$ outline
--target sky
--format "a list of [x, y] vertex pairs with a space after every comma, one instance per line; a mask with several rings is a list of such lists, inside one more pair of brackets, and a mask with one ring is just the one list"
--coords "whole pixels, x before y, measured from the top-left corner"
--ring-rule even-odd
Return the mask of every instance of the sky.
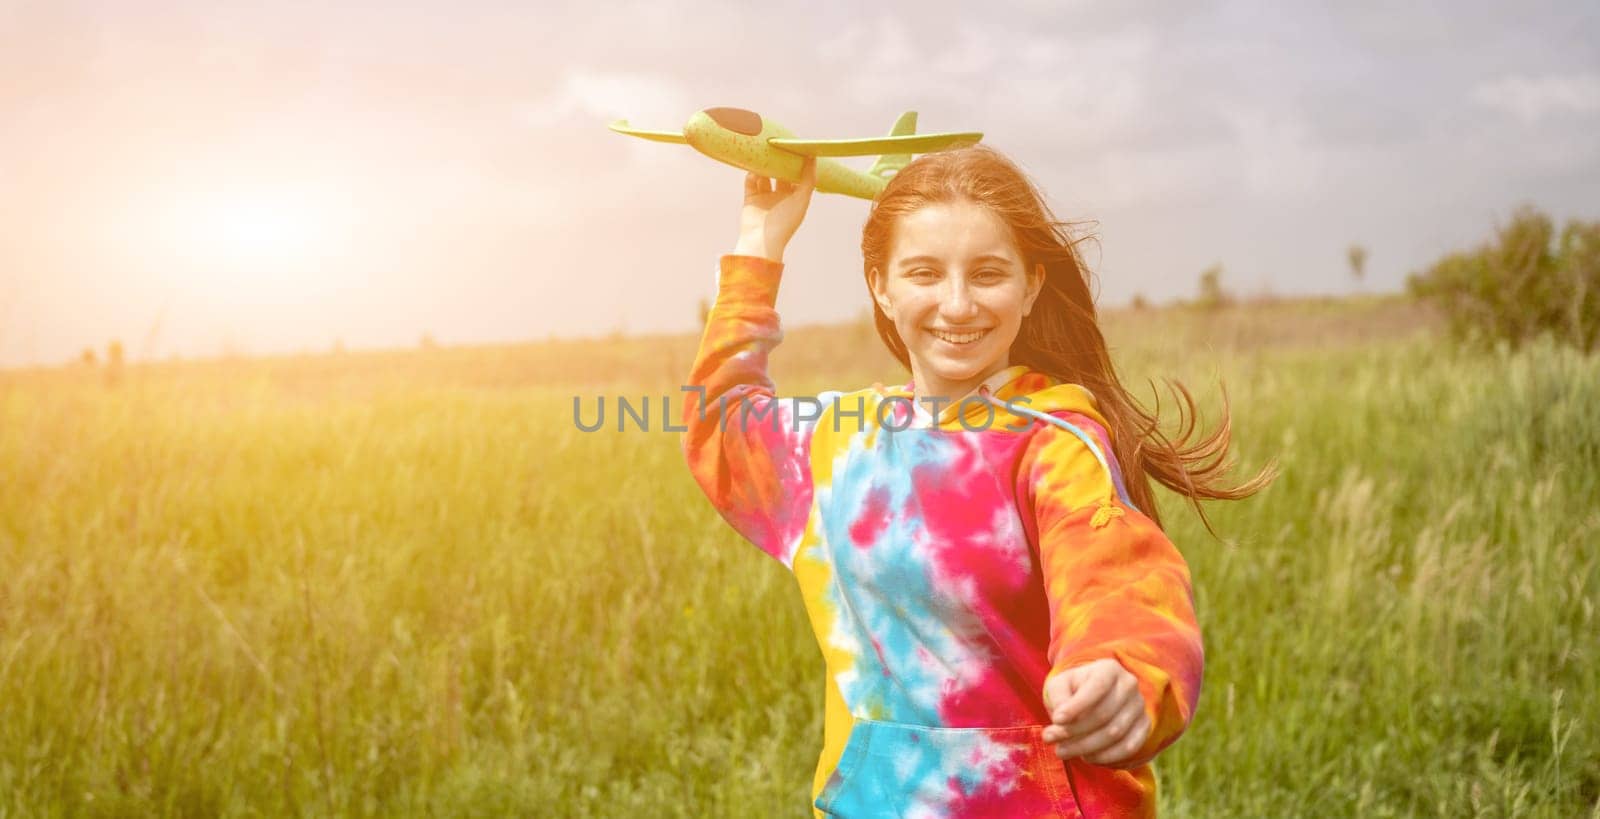
[[[1559, 220], [1600, 218], [1600, 5], [1588, 2], [1410, 3], [1079, 2], [1075, 0], [769, 3], [673, 0], [634, 3], [314, 2], [0, 0], [0, 366], [58, 365], [116, 338], [134, 360], [415, 346], [425, 334], [444, 345], [696, 330], [699, 300], [712, 296], [717, 257], [734, 249], [744, 173], [683, 146], [629, 139], [605, 128], [615, 118], [649, 129], [676, 130], [698, 109], [745, 107], [814, 139], [884, 135], [903, 110], [919, 112], [919, 131], [977, 131], [1030, 174], [1059, 218], [1091, 222], [1098, 241], [1087, 251], [1101, 305], [1192, 297], [1201, 270], [1221, 263], [1223, 285], [1243, 295], [1392, 291], [1443, 254], [1480, 243], [1521, 204], [1534, 204]], [[818, 193], [788, 251], [778, 307], [785, 326], [856, 319], [870, 307], [858, 249], [868, 201]], [[1351, 276], [1345, 250], [1354, 242], [1369, 250], [1364, 281]]]

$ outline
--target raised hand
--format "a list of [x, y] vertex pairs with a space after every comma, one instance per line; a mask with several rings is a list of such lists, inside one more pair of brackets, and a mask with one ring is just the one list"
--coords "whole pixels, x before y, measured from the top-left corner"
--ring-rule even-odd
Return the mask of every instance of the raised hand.
[[736, 253], [761, 256], [780, 263], [787, 244], [797, 231], [806, 213], [815, 185], [816, 157], [805, 157], [799, 182], [792, 183], [747, 172], [744, 185], [744, 198], [740, 218], [740, 232]]

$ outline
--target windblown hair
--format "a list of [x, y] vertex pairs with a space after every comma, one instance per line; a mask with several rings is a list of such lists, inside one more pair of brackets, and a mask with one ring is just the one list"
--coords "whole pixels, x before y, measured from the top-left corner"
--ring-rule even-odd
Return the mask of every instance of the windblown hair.
[[[982, 144], [920, 155], [896, 173], [874, 202], [862, 234], [863, 271], [869, 285], [872, 268], [887, 271], [896, 220], [926, 205], [966, 200], [991, 209], [1009, 225], [1028, 272], [1041, 263], [1046, 271], [1043, 287], [1010, 349], [1009, 364], [1020, 364], [1089, 389], [1109, 424], [1114, 453], [1124, 472], [1124, 484], [1134, 504], [1160, 526], [1161, 521], [1150, 481], [1151, 477], [1189, 499], [1208, 530], [1217, 535], [1198, 500], [1203, 499], [1241, 499], [1260, 491], [1278, 475], [1274, 461], [1244, 483], [1224, 487], [1220, 481], [1235, 465], [1228, 455], [1231, 425], [1225, 384], [1221, 422], [1209, 435], [1198, 432], [1194, 399], [1180, 381], [1167, 379], [1181, 399], [1176, 442], [1159, 430], [1159, 394], [1155, 412], [1144, 409], [1120, 383], [1098, 323], [1088, 270], [1077, 248], [1088, 236], [1074, 223], [1056, 220], [1037, 189], [1017, 165], [992, 147]], [[910, 370], [909, 353], [893, 322], [873, 300], [874, 320], [878, 333], [892, 354]]]

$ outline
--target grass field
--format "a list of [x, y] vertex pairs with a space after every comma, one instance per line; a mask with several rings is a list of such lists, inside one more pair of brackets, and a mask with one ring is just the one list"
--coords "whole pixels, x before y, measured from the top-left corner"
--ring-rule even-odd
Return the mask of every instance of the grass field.
[[[115, 383], [86, 366], [0, 374], [0, 816], [805, 816], [821, 736], [822, 664], [790, 577], [725, 526], [687, 475], [672, 432], [578, 432], [572, 401], [650, 396], [670, 395], [687, 372], [696, 338], [680, 337], [162, 364], [129, 368]], [[1600, 816], [1600, 361], [1544, 346], [1488, 353], [1460, 352], [1436, 338], [1437, 321], [1400, 301], [1379, 299], [1258, 305], [1209, 315], [1173, 308], [1107, 316], [1108, 334], [1127, 382], [1149, 401], [1145, 378], [1175, 375], [1195, 390], [1212, 422], [1226, 381], [1240, 460], [1251, 469], [1277, 455], [1284, 476], [1253, 500], [1207, 507], [1225, 541], [1211, 540], [1191, 510], [1162, 494], [1169, 532], [1191, 563], [1208, 660], [1201, 703], [1190, 732], [1156, 761], [1164, 816]], [[793, 327], [773, 361], [782, 394], [905, 380], [865, 326]]]

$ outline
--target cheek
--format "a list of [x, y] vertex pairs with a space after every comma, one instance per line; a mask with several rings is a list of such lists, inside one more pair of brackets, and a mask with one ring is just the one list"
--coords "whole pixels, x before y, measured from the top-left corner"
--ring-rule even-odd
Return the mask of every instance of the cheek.
[[1023, 304], [1023, 293], [998, 295], [986, 304], [989, 312], [1004, 326], [1010, 326], [1019, 324], [1022, 318]]
[[927, 320], [930, 309], [936, 309], [936, 305], [930, 306], [926, 298], [921, 298], [915, 293], [902, 295], [894, 301], [896, 312], [896, 323], [904, 329], [914, 329], [919, 327]]

